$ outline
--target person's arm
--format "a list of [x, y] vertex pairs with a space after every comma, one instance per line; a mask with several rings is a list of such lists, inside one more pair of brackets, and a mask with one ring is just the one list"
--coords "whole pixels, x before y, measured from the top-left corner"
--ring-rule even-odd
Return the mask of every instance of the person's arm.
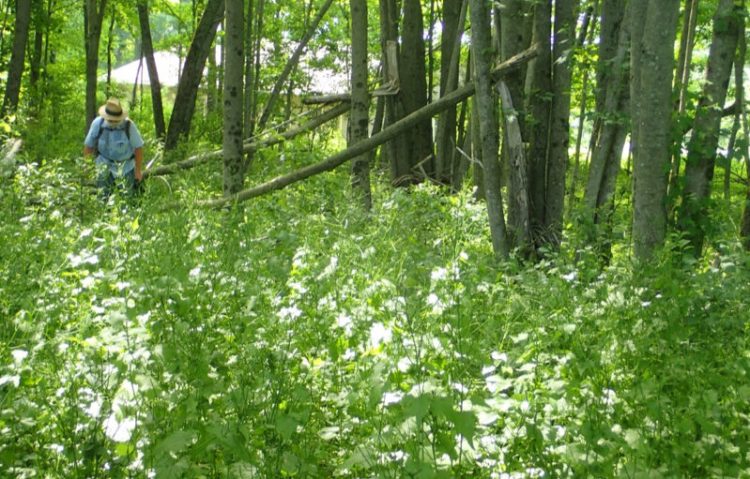
[[96, 149], [86, 146], [85, 145], [83, 151], [84, 159], [87, 160], [94, 154], [95, 150]]
[[143, 147], [139, 147], [134, 150], [135, 162], [135, 179], [138, 181], [142, 181], [143, 177], [142, 165], [143, 161]]

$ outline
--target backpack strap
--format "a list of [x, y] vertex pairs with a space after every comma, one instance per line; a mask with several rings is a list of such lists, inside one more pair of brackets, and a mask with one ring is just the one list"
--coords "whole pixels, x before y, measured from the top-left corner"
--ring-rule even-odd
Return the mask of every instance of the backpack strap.
[[[98, 145], [98, 142], [101, 137], [104, 130], [106, 129], [110, 131], [114, 129], [105, 127], [103, 117], [100, 121], [98, 134], [95, 139], [95, 144]], [[130, 141], [130, 135], [131, 137], [130, 129], [131, 131], [130, 124], [130, 120], [126, 118], [125, 123], [125, 128], [124, 128], [128, 141]]]

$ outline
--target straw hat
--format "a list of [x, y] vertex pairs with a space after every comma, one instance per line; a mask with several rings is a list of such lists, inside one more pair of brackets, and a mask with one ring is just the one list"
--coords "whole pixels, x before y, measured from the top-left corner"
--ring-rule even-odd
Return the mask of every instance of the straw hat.
[[98, 111], [99, 115], [107, 121], [111, 123], [116, 124], [122, 121], [127, 117], [127, 113], [122, 106], [120, 102], [117, 98], [112, 97], [107, 100], [105, 104], [100, 107]]

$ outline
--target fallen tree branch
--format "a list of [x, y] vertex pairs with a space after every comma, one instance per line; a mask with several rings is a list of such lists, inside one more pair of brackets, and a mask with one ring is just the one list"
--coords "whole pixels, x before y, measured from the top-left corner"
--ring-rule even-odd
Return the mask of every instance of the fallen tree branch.
[[[247, 153], [253, 151], [281, 143], [320, 126], [351, 110], [349, 103], [343, 103], [332, 108], [302, 125], [271, 137], [246, 143], [243, 146], [243, 152]], [[223, 154], [223, 150], [220, 149], [195, 155], [185, 160], [165, 165], [159, 166], [144, 172], [144, 176], [148, 176], [165, 175], [192, 168], [200, 164], [213, 160], [221, 159]]]
[[[454, 90], [438, 100], [415, 111], [371, 137], [335, 154], [327, 159], [318, 163], [304, 167], [291, 173], [274, 178], [264, 183], [229, 196], [210, 200], [199, 201], [195, 205], [200, 207], [217, 208], [230, 204], [247, 200], [274, 191], [282, 189], [292, 184], [324, 172], [332, 170], [351, 159], [375, 148], [398, 136], [406, 130], [452, 106], [461, 102], [473, 95], [475, 91], [475, 86], [473, 82]], [[497, 66], [492, 73], [493, 80], [497, 81], [502, 75], [535, 57], [537, 53], [535, 45]], [[179, 203], [166, 204], [164, 209], [177, 209], [183, 206]]]

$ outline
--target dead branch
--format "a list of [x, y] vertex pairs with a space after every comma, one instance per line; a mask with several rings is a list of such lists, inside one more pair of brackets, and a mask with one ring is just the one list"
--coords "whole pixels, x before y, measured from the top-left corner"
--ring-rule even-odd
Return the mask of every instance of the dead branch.
[[[347, 103], [342, 103], [320, 115], [301, 125], [274, 136], [245, 143], [242, 151], [246, 153], [278, 144], [291, 139], [301, 134], [314, 129], [349, 111], [351, 106]], [[156, 167], [144, 172], [144, 176], [165, 175], [192, 168], [200, 164], [213, 160], [221, 159], [223, 154], [223, 150], [220, 149], [195, 155], [185, 160], [169, 164]]]
[[[439, 113], [444, 110], [465, 100], [475, 93], [475, 86], [473, 82], [465, 85], [447, 94], [438, 100], [415, 111], [371, 137], [335, 154], [327, 159], [318, 163], [304, 167], [288, 174], [279, 176], [259, 185], [244, 190], [232, 195], [211, 200], [200, 201], [195, 204], [199, 207], [218, 208], [237, 202], [245, 201], [280, 189], [318, 174], [332, 170], [351, 159], [369, 151], [393, 139], [418, 123]], [[538, 52], [535, 45], [497, 66], [492, 73], [493, 80], [497, 81], [504, 74], [535, 57]], [[177, 209], [183, 206], [178, 203], [167, 204], [163, 209]]]

